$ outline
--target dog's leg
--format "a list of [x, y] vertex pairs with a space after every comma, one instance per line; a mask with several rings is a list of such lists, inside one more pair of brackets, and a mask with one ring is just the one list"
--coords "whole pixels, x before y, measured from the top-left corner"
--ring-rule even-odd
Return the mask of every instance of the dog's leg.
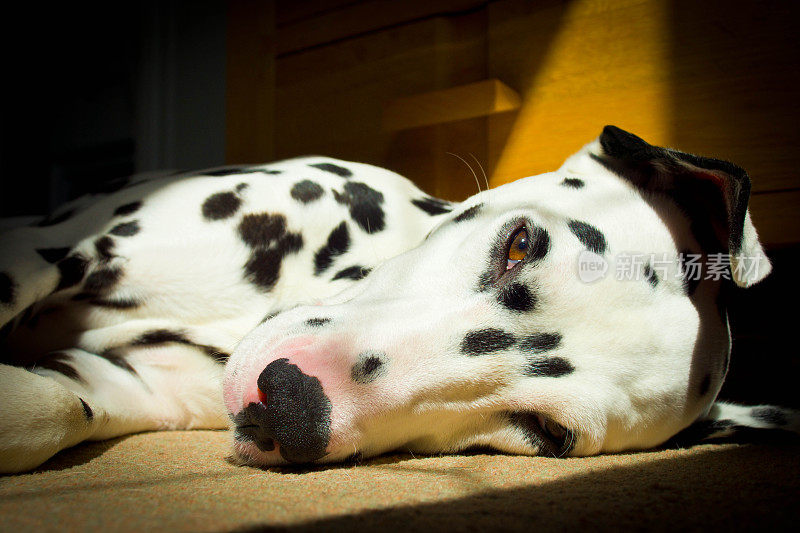
[[769, 405], [745, 406], [722, 402], [715, 402], [707, 414], [670, 439], [670, 445], [684, 447], [703, 442], [753, 442], [800, 434], [800, 412], [791, 409]]
[[31, 371], [0, 364], [0, 388], [4, 394], [3, 408], [0, 414], [0, 472], [18, 472], [35, 468], [61, 450], [86, 440], [101, 440], [141, 431], [171, 429], [226, 428], [227, 420], [222, 406], [220, 381], [223, 367], [196, 348], [188, 345], [138, 349], [127, 354], [124, 359], [111, 359], [75, 349], [52, 354], [40, 360]]

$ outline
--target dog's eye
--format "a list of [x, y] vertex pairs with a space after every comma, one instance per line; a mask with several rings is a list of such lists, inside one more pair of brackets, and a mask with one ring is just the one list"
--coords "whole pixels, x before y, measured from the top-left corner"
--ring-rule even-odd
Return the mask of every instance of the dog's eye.
[[524, 228], [517, 231], [512, 238], [507, 253], [507, 270], [511, 269], [525, 257], [528, 252], [530, 244], [527, 231]]

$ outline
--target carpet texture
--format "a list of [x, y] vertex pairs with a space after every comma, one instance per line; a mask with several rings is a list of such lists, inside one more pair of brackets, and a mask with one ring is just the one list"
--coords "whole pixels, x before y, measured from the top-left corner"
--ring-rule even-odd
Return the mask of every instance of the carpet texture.
[[380, 529], [467, 531], [610, 529], [621, 530], [700, 530], [793, 529], [800, 519], [799, 493], [800, 445], [704, 445], [684, 450], [668, 450], [586, 458], [564, 459], [520, 457], [485, 454], [435, 457], [389, 456], [355, 465], [300, 470], [239, 467], [229, 463], [226, 432], [194, 431], [140, 434], [105, 442], [85, 444], [60, 454], [33, 473], [0, 477], [0, 531], [131, 531], [164, 530], [220, 531], [278, 531]]

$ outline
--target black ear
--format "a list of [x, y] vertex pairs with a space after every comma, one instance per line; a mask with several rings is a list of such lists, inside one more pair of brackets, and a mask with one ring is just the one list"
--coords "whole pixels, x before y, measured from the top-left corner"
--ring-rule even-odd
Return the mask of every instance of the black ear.
[[750, 219], [748, 208], [751, 184], [749, 176], [741, 167], [723, 160], [698, 156], [649, 144], [640, 138], [615, 126], [605, 126], [599, 138], [600, 150], [590, 156], [644, 191], [669, 194], [690, 218], [696, 235], [707, 252], [726, 252], [730, 254], [732, 279], [740, 286], [749, 286], [763, 279], [771, 269]]

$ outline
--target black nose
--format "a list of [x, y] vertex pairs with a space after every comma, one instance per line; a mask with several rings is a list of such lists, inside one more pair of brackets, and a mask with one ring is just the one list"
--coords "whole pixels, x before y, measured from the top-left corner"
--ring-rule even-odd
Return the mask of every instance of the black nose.
[[235, 418], [237, 438], [253, 441], [263, 451], [274, 450], [274, 442], [278, 443], [281, 456], [290, 462], [299, 463], [311, 462], [324, 456], [330, 439], [330, 423], [331, 405], [318, 378], [304, 374], [296, 365], [288, 363], [288, 359], [279, 359], [269, 364], [261, 373], [257, 381], [258, 388], [266, 397], [266, 402], [249, 404]]

